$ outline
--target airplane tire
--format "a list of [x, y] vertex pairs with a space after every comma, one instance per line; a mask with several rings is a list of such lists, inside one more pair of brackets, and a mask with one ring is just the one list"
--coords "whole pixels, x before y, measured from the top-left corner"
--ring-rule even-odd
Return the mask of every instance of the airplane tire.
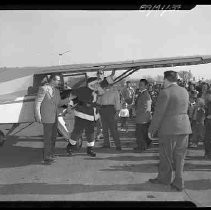
[[0, 132], [0, 147], [4, 145], [6, 139], [4, 134], [1, 130]]

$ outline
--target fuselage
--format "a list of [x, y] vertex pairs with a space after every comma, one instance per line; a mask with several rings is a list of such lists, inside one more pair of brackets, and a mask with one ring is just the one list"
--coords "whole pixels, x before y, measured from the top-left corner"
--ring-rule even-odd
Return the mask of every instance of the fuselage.
[[30, 94], [30, 88], [33, 87], [33, 75], [29, 75], [31, 76], [22, 77], [17, 79], [11, 80], [5, 82], [1, 82], [0, 85], [0, 123], [17, 123], [34, 122], [34, 103], [36, 94]]

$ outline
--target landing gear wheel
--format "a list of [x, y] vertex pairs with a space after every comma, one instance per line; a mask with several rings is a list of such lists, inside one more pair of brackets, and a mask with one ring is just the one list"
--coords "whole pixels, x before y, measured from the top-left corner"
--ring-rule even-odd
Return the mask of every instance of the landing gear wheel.
[[1, 130], [0, 132], [0, 147], [3, 146], [6, 139], [4, 134]]

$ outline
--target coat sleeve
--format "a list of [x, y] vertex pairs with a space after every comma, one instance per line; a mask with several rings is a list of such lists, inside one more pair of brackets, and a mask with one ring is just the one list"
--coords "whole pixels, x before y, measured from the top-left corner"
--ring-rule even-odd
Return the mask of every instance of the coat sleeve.
[[155, 111], [153, 115], [151, 123], [149, 129], [150, 133], [152, 131], [157, 131], [159, 128], [161, 122], [164, 116], [165, 112], [168, 102], [168, 95], [165, 91], [161, 91], [159, 95], [158, 96], [157, 102], [155, 107]]
[[46, 88], [43, 86], [41, 86], [38, 91], [37, 98], [36, 96], [35, 103], [35, 111], [34, 109], [35, 113], [35, 116], [39, 116], [41, 113], [40, 114], [40, 109], [41, 105], [46, 93]]

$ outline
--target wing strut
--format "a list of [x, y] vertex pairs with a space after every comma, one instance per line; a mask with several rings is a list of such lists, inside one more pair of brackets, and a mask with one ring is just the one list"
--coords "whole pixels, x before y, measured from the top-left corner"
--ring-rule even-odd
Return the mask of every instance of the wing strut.
[[115, 77], [114, 84], [115, 84], [125, 78], [132, 74], [136, 71], [140, 69], [140, 67], [136, 67], [138, 68], [132, 68], [126, 71], [116, 78]]

